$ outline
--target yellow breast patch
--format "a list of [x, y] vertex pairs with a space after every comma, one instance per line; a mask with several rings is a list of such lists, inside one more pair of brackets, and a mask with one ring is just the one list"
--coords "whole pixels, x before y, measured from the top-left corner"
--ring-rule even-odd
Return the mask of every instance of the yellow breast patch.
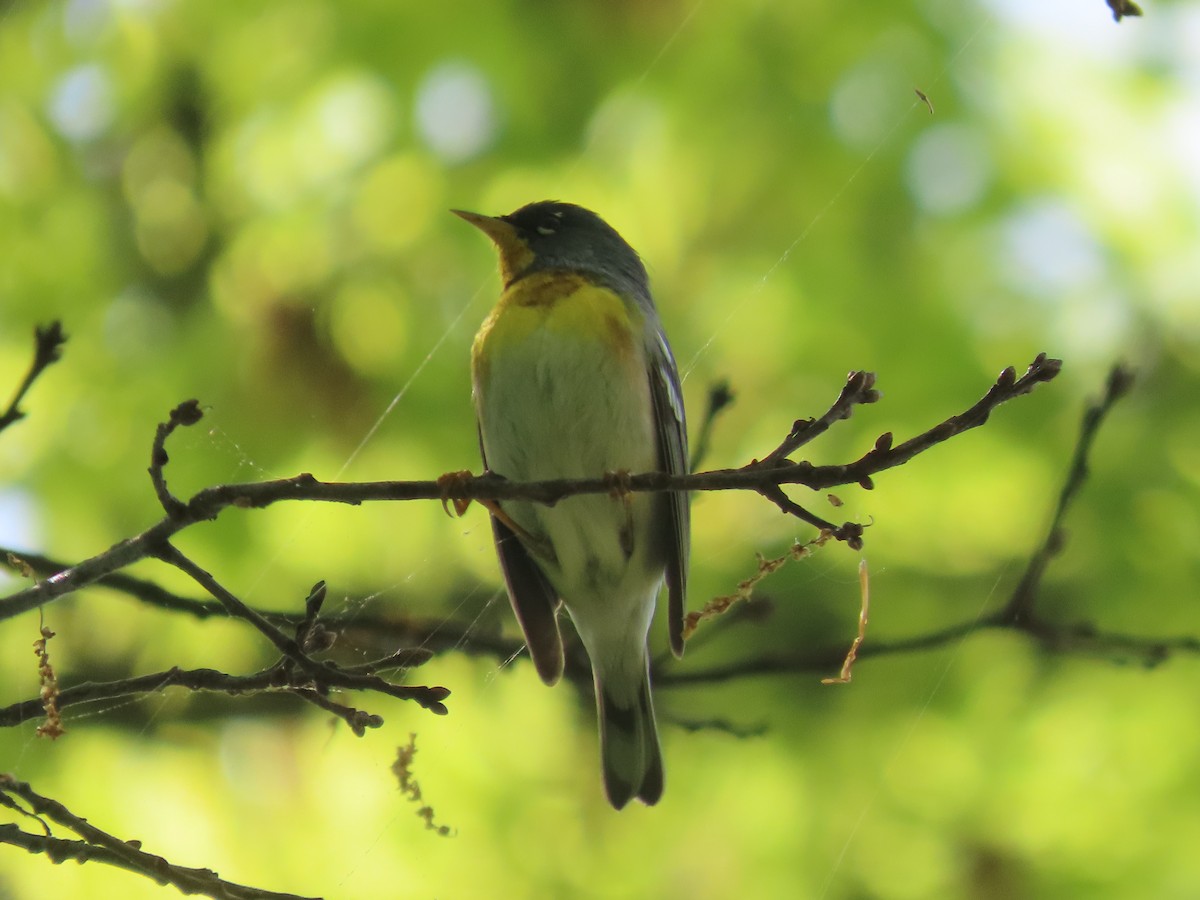
[[578, 341], [603, 341], [615, 357], [628, 359], [636, 350], [641, 329], [641, 315], [634, 306], [628, 305], [610, 289], [593, 283], [580, 274], [546, 271], [520, 279], [506, 290], [476, 336], [472, 354], [477, 376], [486, 378], [490, 358], [518, 343], [524, 342], [540, 332], [546, 336], [561, 337], [565, 348]]

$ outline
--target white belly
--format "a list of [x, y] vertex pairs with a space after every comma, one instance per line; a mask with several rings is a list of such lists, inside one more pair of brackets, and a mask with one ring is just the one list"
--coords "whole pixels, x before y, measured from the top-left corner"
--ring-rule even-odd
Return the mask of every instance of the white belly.
[[[503, 341], [503, 352], [490, 356], [487, 384], [475, 383], [475, 397], [488, 469], [513, 481], [592, 477], [610, 473], [651, 471], [658, 467], [655, 430], [644, 351], [640, 340], [633, 340], [634, 353], [614, 354], [603, 336], [587, 337], [564, 333], [547, 315], [545, 324]], [[641, 610], [648, 591], [656, 590], [663, 566], [652, 546], [653, 520], [659, 501], [647, 494], [618, 497], [602, 494], [566, 498], [551, 508], [540, 504], [505, 502], [504, 509], [520, 526], [554, 552], [534, 555], [574, 616], [593, 603], [604, 602], [608, 616], [622, 616], [613, 603]]]

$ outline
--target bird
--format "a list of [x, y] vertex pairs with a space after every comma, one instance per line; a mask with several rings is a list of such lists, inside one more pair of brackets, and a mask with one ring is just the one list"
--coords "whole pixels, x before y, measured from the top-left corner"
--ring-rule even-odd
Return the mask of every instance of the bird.
[[537, 672], [545, 683], [553, 686], [563, 675], [564, 653], [557, 613], [564, 607], [589, 657], [594, 681], [604, 786], [609, 803], [619, 811], [635, 797], [648, 806], [659, 802], [664, 788], [663, 762], [651, 693], [647, 638], [658, 595], [666, 582], [669, 644], [675, 656], [682, 657], [689, 551], [689, 500], [687, 492], [633, 493], [620, 489], [621, 479], [638, 472], [688, 473], [686, 418], [678, 369], [650, 292], [648, 272], [635, 250], [596, 213], [572, 203], [540, 200], [498, 217], [451, 210], [490, 238], [498, 252], [502, 294], [474, 338], [471, 356], [472, 392], [485, 471], [512, 481], [606, 477], [614, 480], [611, 493], [569, 496], [552, 505], [516, 500], [489, 503], [493, 537], [507, 592]]

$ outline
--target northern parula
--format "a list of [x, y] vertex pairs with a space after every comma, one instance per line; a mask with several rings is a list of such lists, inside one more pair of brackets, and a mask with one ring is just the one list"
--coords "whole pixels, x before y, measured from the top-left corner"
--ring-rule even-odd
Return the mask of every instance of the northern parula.
[[[454, 209], [455, 213], [484, 232], [498, 248], [503, 294], [475, 337], [472, 353], [473, 395], [485, 468], [516, 482], [654, 471], [682, 474], [687, 471], [687, 440], [684, 408], [677, 367], [650, 294], [647, 272], [636, 252], [594, 212], [568, 203], [542, 201], [497, 218]], [[559, 605], [565, 606], [591, 660], [597, 702], [604, 781], [609, 802], [619, 810], [633, 797], [654, 805], [664, 790], [663, 766], [650, 689], [647, 636], [660, 587], [667, 581], [670, 647], [681, 656], [689, 547], [689, 501], [686, 492], [624, 494], [617, 490], [610, 494], [572, 496], [552, 506], [511, 500], [490, 506], [495, 544], [511, 601], [537, 671], [546, 684], [554, 684], [563, 672], [563, 648], [557, 620]]]

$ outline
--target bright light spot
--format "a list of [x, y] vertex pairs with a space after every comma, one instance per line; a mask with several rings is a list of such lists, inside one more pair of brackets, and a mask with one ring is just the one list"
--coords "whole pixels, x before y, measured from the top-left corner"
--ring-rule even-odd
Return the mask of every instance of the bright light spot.
[[1070, 299], [1054, 322], [1054, 345], [1062, 347], [1064, 357], [1080, 363], [1094, 362], [1109, 365], [1114, 357], [1128, 352], [1130, 346], [1139, 340], [1138, 324], [1131, 318], [1129, 297], [1110, 289], [1084, 295], [1077, 295]]
[[984, 0], [983, 5], [998, 19], [1047, 41], [1057, 47], [1066, 47], [1104, 61], [1109, 65], [1124, 55], [1127, 59], [1135, 46], [1127, 32], [1133, 30], [1128, 24], [1118, 27], [1114, 22], [1110, 11], [1101, 3], [1094, 4], [1051, 2], [1044, 0]]
[[1041, 199], [1030, 203], [1010, 216], [1003, 226], [1001, 270], [1007, 280], [1016, 288], [1031, 295], [1056, 298], [1072, 290], [1098, 283], [1103, 273], [1104, 265], [1101, 251], [1091, 233], [1071, 207], [1056, 199]]
[[846, 144], [867, 149], [881, 140], [896, 120], [897, 115], [909, 106], [912, 99], [911, 87], [888, 66], [869, 61], [848, 72], [834, 88], [830, 105], [831, 123], [839, 138]]
[[588, 124], [585, 145], [590, 153], [606, 161], [619, 160], [626, 163], [644, 155], [648, 145], [655, 155], [661, 155], [667, 142], [665, 117], [661, 106], [653, 99], [630, 92], [621, 92], [609, 96], [597, 109]]
[[129, 17], [146, 17], [156, 13], [173, 0], [68, 0], [62, 7], [63, 31], [69, 41], [79, 46], [88, 46], [102, 43], [110, 34], [110, 29], [120, 21], [127, 26]]
[[60, 78], [54, 86], [49, 104], [48, 115], [59, 131], [70, 140], [87, 141], [99, 137], [111, 124], [113, 113], [111, 78], [100, 65], [88, 64], [71, 69]]
[[963, 125], [948, 124], [928, 128], [915, 141], [907, 161], [906, 175], [909, 191], [924, 210], [937, 215], [949, 215], [969, 209], [978, 203], [992, 177], [992, 166], [985, 142], [976, 130]]
[[63, 8], [63, 28], [68, 39], [77, 44], [89, 44], [95, 42], [111, 22], [111, 3], [107, 0], [69, 0]]
[[43, 544], [41, 521], [38, 515], [37, 506], [30, 494], [17, 488], [8, 488], [0, 491], [0, 546], [10, 547], [15, 549], [36, 548]]
[[301, 142], [292, 140], [288, 126], [281, 116], [273, 116], [263, 112], [258, 112], [241, 123], [236, 133], [230, 155], [242, 188], [253, 201], [265, 209], [278, 211], [287, 208], [295, 199], [300, 179], [292, 153]]
[[450, 61], [439, 64], [428, 73], [418, 88], [416, 102], [416, 126], [422, 138], [437, 155], [447, 162], [460, 162], [477, 155], [492, 142], [497, 128], [494, 105], [487, 81], [476, 67], [461, 61]]
[[316, 100], [314, 115], [327, 153], [355, 166], [373, 156], [386, 141], [391, 131], [394, 99], [389, 89], [374, 77], [357, 74], [338, 79], [323, 90]]
[[1200, 89], [1200, 10], [1193, 5], [1159, 9], [1153, 18], [1147, 21], [1157, 23], [1156, 37], [1163, 56], [1178, 69], [1180, 80], [1193, 90]]
[[1187, 93], [1184, 99], [1169, 105], [1166, 115], [1165, 132], [1168, 138], [1167, 143], [1178, 162], [1181, 171], [1187, 181], [1196, 201], [1200, 203], [1200, 85]]
[[1087, 226], [1069, 205], [1053, 197], [1033, 201], [1010, 216], [1002, 227], [999, 262], [1002, 277], [1018, 291], [1046, 303], [1042, 316], [1063, 356], [1076, 360], [1107, 359], [1128, 345], [1134, 324], [1131, 320], [1129, 298], [1113, 287], [1106, 278], [1107, 267], [1104, 252]]
[[254, 204], [279, 212], [294, 207], [301, 197], [331, 190], [341, 192], [359, 167], [373, 159], [389, 141], [394, 128], [395, 98], [390, 88], [372, 73], [341, 72], [313, 87], [294, 108], [275, 108], [268, 104], [243, 121], [221, 149], [236, 180], [236, 185]]

